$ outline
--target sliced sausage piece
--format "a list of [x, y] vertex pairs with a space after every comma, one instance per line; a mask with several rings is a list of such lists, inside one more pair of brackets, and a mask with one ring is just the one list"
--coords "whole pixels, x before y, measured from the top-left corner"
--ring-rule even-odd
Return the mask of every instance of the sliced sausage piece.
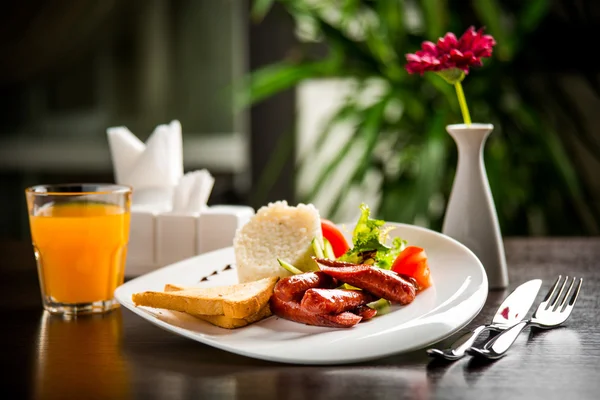
[[288, 301], [293, 300], [300, 301], [305, 291], [311, 288], [327, 288], [334, 287], [335, 283], [334, 279], [330, 276], [320, 271], [310, 272], [305, 273], [283, 278], [278, 281], [274, 289], [274, 295], [284, 301]]
[[301, 307], [299, 302], [293, 301], [285, 301], [276, 296], [272, 296], [270, 300], [270, 307], [272, 312], [279, 317], [293, 321], [309, 325], [321, 326], [339, 328], [349, 328], [354, 326], [359, 323], [363, 318], [358, 315], [349, 312], [345, 312], [333, 315], [322, 315], [311, 312]]
[[377, 315], [377, 310], [369, 307], [365, 305], [363, 305], [354, 310], [352, 310], [352, 313], [354, 313], [362, 317], [362, 321], [366, 321], [371, 319]]
[[351, 264], [345, 263], [341, 267], [338, 261], [322, 259], [316, 259], [321, 271], [339, 280], [348, 284], [365, 290], [381, 298], [404, 305], [411, 303], [414, 299], [416, 295], [416, 287], [409, 281], [403, 278], [395, 272], [368, 265]]
[[371, 302], [377, 300], [374, 296], [367, 292], [359, 290], [331, 289], [311, 288], [305, 292], [301, 302], [301, 307], [313, 312], [321, 314], [336, 314], [355, 309], [360, 306]]

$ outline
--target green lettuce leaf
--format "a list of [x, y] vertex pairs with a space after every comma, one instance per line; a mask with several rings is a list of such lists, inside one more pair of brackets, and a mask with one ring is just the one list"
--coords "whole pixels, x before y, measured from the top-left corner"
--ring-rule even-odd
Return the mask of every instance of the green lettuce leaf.
[[393, 263], [400, 253], [406, 246], [406, 241], [405, 241], [397, 237], [393, 239], [391, 248], [386, 251], [378, 251], [376, 255], [376, 264], [379, 268], [390, 270], [393, 264]]
[[353, 232], [353, 249], [359, 252], [377, 250], [386, 250], [390, 248], [384, 244], [387, 235], [381, 228], [385, 223], [385, 221], [373, 219], [370, 218], [370, 208], [364, 203], [360, 205], [361, 214]]
[[406, 242], [399, 238], [394, 238], [390, 247], [386, 244], [391, 228], [385, 226], [385, 221], [370, 218], [370, 208], [364, 203], [360, 205], [361, 214], [353, 232], [352, 240], [353, 244], [352, 248], [339, 258], [339, 260], [359, 264], [372, 264], [384, 269], [390, 269], [396, 257], [403, 249], [406, 245]]

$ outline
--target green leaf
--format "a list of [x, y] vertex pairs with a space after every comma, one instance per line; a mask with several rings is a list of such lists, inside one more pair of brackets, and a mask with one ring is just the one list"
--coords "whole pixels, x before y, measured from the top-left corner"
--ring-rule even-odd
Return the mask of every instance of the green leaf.
[[[445, 103], [444, 107], [448, 107], [455, 112], [459, 114], [460, 110], [459, 103], [453, 86], [448, 84], [448, 82], [443, 79], [437, 74], [432, 73], [430, 74], [425, 74], [424, 77], [428, 83], [430, 83], [437, 91], [437, 93], [442, 95], [445, 100], [446, 105]], [[465, 89], [467, 86], [467, 82], [465, 82]], [[469, 96], [466, 94], [467, 98]]]
[[385, 108], [390, 99], [389, 95], [371, 107], [365, 113], [364, 122], [358, 129], [357, 133], [359, 133], [362, 140], [360, 144], [363, 151], [362, 155], [358, 158], [353, 171], [348, 182], [340, 188], [334, 197], [333, 203], [327, 211], [328, 215], [332, 215], [332, 218], [337, 218], [341, 205], [348, 195], [353, 185], [361, 184], [366, 173], [372, 166], [372, 160], [373, 152], [377, 144], [384, 121], [384, 114]]
[[596, 141], [597, 140], [594, 133], [589, 132], [583, 121], [585, 120], [582, 112], [570, 96], [568, 92], [564, 90], [556, 80], [553, 80], [547, 85], [552, 94], [552, 98], [557, 105], [556, 109], [561, 111], [573, 127], [572, 131], [575, 133], [582, 143], [587, 149], [590, 155], [600, 162], [600, 147]]
[[377, 14], [380, 19], [380, 27], [382, 35], [386, 36], [389, 42], [394, 49], [396, 49], [404, 43], [406, 34], [403, 17], [404, 9], [404, 2], [401, 0], [380, 0], [375, 3]]
[[582, 191], [580, 185], [576, 172], [555, 131], [537, 118], [534, 113], [530, 112], [526, 106], [518, 109], [513, 110], [512, 114], [515, 119], [521, 122], [531, 130], [535, 130], [536, 126], [542, 126], [544, 129], [544, 139], [540, 142], [547, 150], [560, 179], [568, 191], [572, 200], [576, 206], [576, 211], [581, 215], [581, 221], [585, 224], [588, 231], [597, 235], [600, 231], [597, 220], [592, 211], [583, 199]]
[[583, 198], [575, 170], [572, 165], [565, 151], [556, 134], [549, 129], [549, 135], [545, 142], [558, 168], [562, 178], [570, 190], [573, 199], [578, 212], [582, 214], [582, 221], [587, 225], [587, 229], [594, 235], [600, 234], [600, 229], [593, 214], [588, 205], [583, 200]]
[[356, 63], [368, 74], [378, 75], [382, 73], [382, 69], [377, 60], [364, 46], [363, 44], [347, 37], [342, 31], [321, 18], [316, 18], [320, 30], [327, 39], [330, 45], [337, 47], [345, 54], [347, 58]]
[[359, 264], [372, 264], [384, 269], [391, 269], [393, 262], [407, 243], [396, 236], [390, 245], [387, 244], [390, 228], [384, 220], [374, 219], [370, 217], [370, 208], [364, 203], [360, 205], [361, 214], [353, 230], [352, 241], [352, 247], [338, 260]]
[[486, 33], [491, 34], [495, 39], [497, 43], [496, 48], [496, 57], [501, 60], [505, 61], [510, 60], [513, 58], [515, 40], [519, 40], [519, 38], [512, 39], [507, 30], [504, 26], [503, 21], [504, 13], [497, 0], [473, 0], [472, 3], [475, 10], [485, 26], [486, 26]]
[[309, 202], [314, 199], [332, 174], [338, 167], [346, 157], [352, 148], [357, 142], [360, 136], [360, 130], [355, 130], [351, 137], [347, 140], [337, 153], [324, 168], [317, 178], [315, 183], [304, 201]]
[[386, 237], [382, 237], [382, 231], [381, 229], [386, 221], [374, 219], [370, 217], [370, 208], [364, 203], [360, 205], [361, 214], [353, 231], [352, 239], [354, 252], [361, 252], [375, 250], [386, 250], [390, 248], [384, 244]]
[[[379, 131], [378, 129], [382, 122], [383, 114], [388, 98], [384, 99], [369, 107], [358, 117], [362, 120], [350, 138], [345, 142], [336, 155], [325, 167], [314, 184], [307, 197], [307, 201], [314, 199], [328, 179], [349, 153], [351, 148], [358, 144], [364, 146], [363, 155], [358, 163], [355, 171], [353, 177], [368, 167], [368, 159], [370, 158], [372, 149], [374, 148]], [[363, 143], [359, 142], [361, 138]]]
[[326, 61], [314, 62], [296, 64], [291, 64], [286, 62], [270, 65], [254, 71], [246, 78], [236, 96], [236, 104], [237, 108], [244, 108], [250, 105], [261, 101], [296, 85], [305, 79], [328, 75], [330, 64]]
[[344, 0], [341, 9], [341, 16], [340, 25], [345, 27], [354, 20], [355, 20], [359, 11], [361, 5], [359, 0]]
[[344, 105], [340, 107], [328, 121], [315, 143], [314, 147], [318, 149], [323, 146], [333, 128], [339, 124], [348, 120], [352, 117], [356, 117], [356, 116], [359, 111], [358, 107], [355, 102], [351, 98]]
[[421, 2], [425, 18], [426, 32], [428, 39], [434, 42], [440, 37], [444, 35], [448, 19], [447, 4], [446, 0], [422, 0]]
[[518, 21], [520, 28], [522, 34], [528, 33], [535, 30], [539, 24], [547, 14], [550, 9], [551, 4], [549, 0], [529, 0], [522, 3], [524, 8], [518, 14]]
[[424, 128], [420, 135], [415, 136], [414, 140], [416, 144], [398, 149], [404, 157], [402, 162], [406, 165], [400, 176], [393, 181], [385, 180], [382, 197], [381, 214], [386, 219], [400, 222], [415, 223], [415, 217], [425, 218], [430, 215], [430, 200], [440, 194], [442, 185], [448, 169], [446, 166], [449, 140], [444, 128], [445, 113], [437, 113]]
[[423, 207], [421, 211], [424, 214], [429, 214], [430, 199], [440, 191], [440, 187], [444, 176], [443, 171], [448, 151], [448, 136], [445, 130], [445, 117], [444, 113], [438, 113], [432, 120], [427, 133], [427, 138], [423, 148], [421, 156], [419, 157], [420, 165], [419, 170], [420, 174], [418, 181], [422, 185], [418, 186], [418, 201]]
[[364, 142], [363, 145], [364, 147], [363, 154], [358, 161], [356, 168], [351, 178], [351, 182], [356, 183], [360, 183], [363, 179], [370, 165], [370, 160], [373, 156], [373, 152], [380, 136], [382, 126], [384, 122], [384, 114], [385, 108], [390, 99], [390, 93], [372, 107], [370, 109], [366, 114], [364, 124], [361, 130]]
[[254, 0], [254, 2], [251, 11], [251, 16], [255, 22], [261, 22], [273, 6], [274, 0]]

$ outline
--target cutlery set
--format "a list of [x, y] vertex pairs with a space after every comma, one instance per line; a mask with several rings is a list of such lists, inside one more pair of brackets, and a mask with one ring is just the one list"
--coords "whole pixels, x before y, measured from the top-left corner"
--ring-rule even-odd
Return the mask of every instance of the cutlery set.
[[[525, 320], [525, 316], [533, 304], [542, 284], [541, 279], [535, 279], [524, 283], [515, 289], [502, 303], [489, 324], [482, 325], [461, 337], [447, 349], [428, 349], [427, 352], [430, 356], [451, 361], [457, 360], [468, 354], [473, 356], [486, 358], [492, 360], [498, 359], [505, 355], [522, 331], [529, 326], [544, 329], [556, 328], [567, 320], [573, 309], [581, 288], [583, 279], [564, 277], [559, 275], [555, 283], [550, 289], [530, 319]], [[475, 341], [483, 332], [491, 332], [497, 333], [481, 346], [474, 346]]]

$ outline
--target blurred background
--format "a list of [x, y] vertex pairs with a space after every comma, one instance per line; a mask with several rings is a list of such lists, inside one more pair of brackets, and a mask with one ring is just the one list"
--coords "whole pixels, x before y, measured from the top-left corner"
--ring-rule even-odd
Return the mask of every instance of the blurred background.
[[446, 124], [463, 122], [453, 88], [436, 75], [414, 76], [404, 72], [405, 54], [416, 51], [423, 40], [435, 40], [450, 30], [459, 36], [471, 25], [482, 27], [498, 41], [492, 56], [462, 82], [473, 121], [495, 124], [485, 150], [485, 162], [503, 233], [507, 236], [600, 235], [600, 89], [598, 64], [591, 59], [599, 34], [600, 3], [592, 0], [318, 0], [120, 0], [25, 0], [2, 2], [0, 17], [0, 237], [26, 241], [29, 235], [23, 188], [38, 183], [114, 181], [105, 128], [124, 125], [144, 141], [156, 126], [177, 119], [182, 122], [185, 170], [208, 168], [217, 180], [209, 204], [246, 204], [257, 207], [274, 200], [316, 203], [324, 216], [340, 223], [354, 218], [362, 201], [369, 203], [377, 217], [440, 229], [456, 166], [456, 147], [445, 131]]

